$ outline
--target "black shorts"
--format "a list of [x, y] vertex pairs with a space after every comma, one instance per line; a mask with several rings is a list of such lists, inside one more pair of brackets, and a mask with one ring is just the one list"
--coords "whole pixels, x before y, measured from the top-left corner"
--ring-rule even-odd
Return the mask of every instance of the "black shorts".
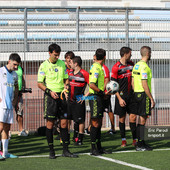
[[103, 97], [96, 95], [91, 95], [94, 96], [94, 100], [89, 100], [90, 109], [91, 113], [91, 118], [102, 118], [103, 116], [104, 109], [103, 102], [104, 104], [103, 99]]
[[74, 122], [80, 123], [84, 123], [85, 122], [85, 118], [86, 108], [85, 103], [84, 101], [81, 105], [81, 103], [78, 103], [75, 101], [71, 102], [68, 102], [68, 114], [69, 116], [67, 117], [71, 118]]
[[104, 104], [103, 102], [104, 112], [108, 113], [111, 112], [112, 112], [111, 100], [111, 96], [110, 95], [106, 95], [105, 97], [104, 95]]
[[147, 96], [145, 92], [135, 92], [134, 98], [136, 103], [137, 103], [137, 112], [136, 114], [140, 116], [152, 115], [151, 114], [151, 101], [148, 96]]
[[121, 117], [125, 115], [126, 113], [131, 114], [136, 114], [137, 110], [137, 105], [135, 101], [134, 100], [133, 94], [132, 96], [131, 94], [128, 98], [124, 96], [121, 96], [124, 101], [126, 102], [126, 106], [125, 107], [121, 107], [119, 103], [119, 101], [117, 97], [115, 99], [115, 105], [114, 114], [119, 115], [119, 117]]
[[[55, 99], [54, 99], [50, 96], [48, 94], [44, 94], [44, 118], [50, 120], [54, 120], [58, 118], [61, 119], [68, 119], [67, 106], [67, 102], [64, 100], [59, 99], [61, 98]], [[58, 94], [59, 97], [60, 95], [60, 93], [56, 93]]]

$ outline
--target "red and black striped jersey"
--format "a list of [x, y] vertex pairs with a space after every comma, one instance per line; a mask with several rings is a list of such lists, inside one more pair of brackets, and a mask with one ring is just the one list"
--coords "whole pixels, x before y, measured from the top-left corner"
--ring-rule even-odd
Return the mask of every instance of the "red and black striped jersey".
[[74, 75], [74, 71], [72, 70], [70, 71], [69, 76], [70, 85], [69, 92], [69, 96], [70, 100], [76, 100], [76, 96], [79, 95], [85, 94], [84, 93], [85, 89], [87, 84], [89, 84], [89, 73], [83, 69], [81, 69], [78, 73]]
[[134, 64], [132, 61], [128, 61], [127, 64], [128, 65], [123, 65], [119, 60], [112, 68], [111, 76], [111, 80], [114, 80], [118, 82], [119, 84], [119, 92], [121, 96], [123, 95], [127, 95], [131, 94], [132, 91], [131, 80], [132, 71]]
[[66, 67], [67, 74], [71, 73], [69, 72], [73, 70], [72, 69], [67, 67], [67, 64]]

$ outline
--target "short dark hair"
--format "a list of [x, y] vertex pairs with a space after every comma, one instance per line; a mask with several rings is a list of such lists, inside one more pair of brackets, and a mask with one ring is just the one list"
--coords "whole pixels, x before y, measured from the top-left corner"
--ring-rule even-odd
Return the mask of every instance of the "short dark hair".
[[126, 54], [128, 54], [131, 50], [132, 52], [132, 49], [128, 47], [122, 47], [120, 50], [120, 56], [122, 57]]
[[148, 46], [143, 46], [142, 48], [141, 46], [140, 52], [142, 57], [147, 55], [148, 52], [151, 52], [151, 48]]
[[60, 53], [61, 51], [61, 47], [55, 43], [54, 43], [50, 45], [48, 49], [50, 53], [53, 53], [54, 50], [56, 53]]
[[16, 62], [21, 63], [21, 59], [19, 55], [16, 53], [12, 53], [11, 55], [10, 53], [9, 60], [18, 61]]
[[103, 49], [100, 48], [96, 50], [95, 55], [97, 60], [103, 60], [106, 55], [106, 51]]
[[65, 60], [69, 55], [71, 60], [72, 59], [76, 56], [75, 55], [73, 51], [69, 51], [67, 52], [66, 52], [65, 56]]
[[82, 65], [82, 60], [80, 56], [75, 56], [72, 60], [74, 64], [77, 63], [80, 68]]

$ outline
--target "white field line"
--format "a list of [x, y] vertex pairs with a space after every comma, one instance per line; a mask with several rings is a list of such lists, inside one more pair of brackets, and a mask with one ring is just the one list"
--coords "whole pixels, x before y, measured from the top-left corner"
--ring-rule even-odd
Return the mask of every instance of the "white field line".
[[96, 158], [100, 158], [100, 159], [109, 161], [119, 164], [126, 166], [127, 166], [138, 169], [145, 170], [154, 170], [152, 169], [151, 169], [141, 166], [129, 163], [115, 159], [105, 157], [101, 156], [97, 156]]
[[[35, 158], [38, 157], [36, 158], [45, 157], [49, 157], [49, 155], [31, 155], [29, 156], [20, 156], [17, 158]], [[111, 153], [113, 154], [116, 153], [114, 154], [119, 153], [128, 153], [139, 152], [143, 152], [141, 151], [130, 150], [128, 151], [116, 151]], [[153, 151], [149, 151], [150, 152], [157, 151], [165, 151], [163, 150], [167, 151], [165, 150], [170, 150], [170, 148], [167, 148], [163, 149], [154, 149]], [[77, 155], [90, 155], [90, 153], [77, 153]], [[60, 154], [56, 155], [57, 157], [62, 155]], [[145, 152], [149, 152], [147, 151], [145, 151]]]

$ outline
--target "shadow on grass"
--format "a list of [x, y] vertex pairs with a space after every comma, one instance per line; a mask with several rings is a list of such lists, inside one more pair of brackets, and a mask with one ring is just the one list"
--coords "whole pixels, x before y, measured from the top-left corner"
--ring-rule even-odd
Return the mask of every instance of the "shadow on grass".
[[[16, 135], [13, 135], [9, 143], [9, 152], [20, 156], [37, 155], [48, 155], [49, 153], [49, 149], [47, 145], [46, 137], [44, 136], [40, 136], [32, 135], [25, 137], [20, 137]], [[117, 133], [113, 135], [106, 134], [106, 132], [102, 132], [101, 141], [102, 141], [102, 145], [105, 149], [113, 152], [118, 151], [122, 151], [135, 150], [134, 146], [132, 146], [132, 136], [130, 131], [127, 131], [126, 134], [127, 143], [127, 147], [122, 148], [120, 147], [121, 143], [121, 139], [119, 130]], [[73, 133], [71, 133], [70, 137], [70, 141], [69, 150], [74, 153], [89, 153], [91, 148], [90, 136], [84, 135], [83, 145], [79, 146], [73, 144], [75, 143], [72, 141]], [[159, 141], [153, 140], [155, 141], [147, 141], [147, 143], [155, 149], [166, 148], [170, 148], [170, 142], [169, 140]], [[64, 148], [60, 145], [60, 141], [55, 139], [56, 136], [54, 136], [54, 145], [56, 153], [57, 154], [61, 154], [63, 149], [61, 148]]]

